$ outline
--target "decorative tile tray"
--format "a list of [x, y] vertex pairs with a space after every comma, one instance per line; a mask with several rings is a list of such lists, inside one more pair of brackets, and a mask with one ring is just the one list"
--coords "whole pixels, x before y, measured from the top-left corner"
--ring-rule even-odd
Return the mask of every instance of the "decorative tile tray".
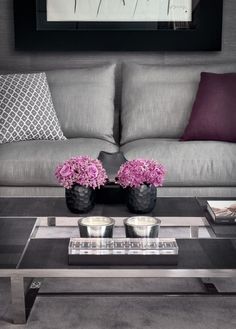
[[178, 250], [178, 246], [175, 239], [151, 238], [135, 238], [131, 239], [127, 238], [71, 238], [69, 244], [68, 250], [69, 264], [74, 265], [171, 265], [177, 263]]

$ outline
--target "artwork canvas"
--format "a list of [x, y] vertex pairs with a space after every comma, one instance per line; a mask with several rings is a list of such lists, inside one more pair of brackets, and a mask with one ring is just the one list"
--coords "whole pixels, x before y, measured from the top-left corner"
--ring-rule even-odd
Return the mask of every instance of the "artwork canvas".
[[67, 22], [71, 21], [82, 22], [159, 22], [188, 22], [192, 21], [192, 0], [47, 0], [47, 22]]

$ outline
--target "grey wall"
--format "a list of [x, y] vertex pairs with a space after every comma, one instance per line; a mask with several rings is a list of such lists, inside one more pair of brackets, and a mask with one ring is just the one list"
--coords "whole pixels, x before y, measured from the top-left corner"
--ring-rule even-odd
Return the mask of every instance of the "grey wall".
[[[119, 63], [126, 61], [133, 61], [141, 63], [165, 64], [198, 63], [235, 61], [236, 57], [236, 0], [224, 0], [223, 36], [223, 48], [221, 52], [205, 53], [177, 53], [153, 52], [147, 53], [141, 52], [117, 53], [91, 52], [87, 53], [81, 52], [67, 52], [45, 53], [15, 52], [14, 47], [13, 9], [13, 0], [0, 0], [0, 71], [4, 72], [21, 71], [44, 70], [56, 68], [67, 68], [80, 66], [94, 63], [112, 61]], [[214, 0], [212, 0], [212, 14], [214, 14]]]

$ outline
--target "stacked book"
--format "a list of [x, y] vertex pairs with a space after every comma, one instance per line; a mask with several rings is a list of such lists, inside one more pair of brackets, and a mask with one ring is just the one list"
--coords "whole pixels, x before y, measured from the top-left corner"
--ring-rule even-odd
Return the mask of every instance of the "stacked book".
[[207, 204], [207, 209], [212, 219], [215, 223], [222, 224], [236, 224], [236, 200], [226, 200], [228, 201], [213, 200], [209, 201], [208, 199]]

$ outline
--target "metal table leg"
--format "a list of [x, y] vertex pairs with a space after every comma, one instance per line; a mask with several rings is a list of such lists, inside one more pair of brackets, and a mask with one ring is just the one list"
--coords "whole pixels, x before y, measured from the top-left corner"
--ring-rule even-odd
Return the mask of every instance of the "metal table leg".
[[12, 310], [12, 314], [13, 322], [16, 324], [22, 324], [26, 323], [26, 314], [25, 303], [24, 282], [24, 278], [21, 276], [12, 276], [11, 279], [11, 290]]
[[190, 226], [190, 237], [193, 238], [198, 238], [199, 236], [199, 227], [197, 226]]

